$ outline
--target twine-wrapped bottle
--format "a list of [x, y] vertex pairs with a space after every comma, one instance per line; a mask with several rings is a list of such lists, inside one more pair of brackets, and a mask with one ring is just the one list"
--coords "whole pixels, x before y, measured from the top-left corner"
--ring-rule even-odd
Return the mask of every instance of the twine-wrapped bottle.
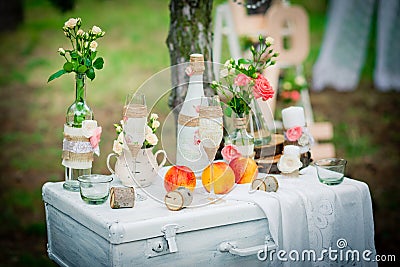
[[189, 66], [186, 70], [186, 72], [190, 77], [187, 93], [178, 117], [177, 138], [177, 151], [176, 164], [188, 167], [195, 172], [196, 176], [200, 176], [202, 171], [208, 164], [208, 160], [206, 154], [202, 153], [199, 145], [200, 141], [198, 132], [199, 126], [199, 116], [198, 109], [201, 103], [201, 99], [204, 95], [203, 82], [203, 73], [205, 69], [204, 62], [204, 58], [202, 54], [192, 54], [190, 57], [190, 62]]

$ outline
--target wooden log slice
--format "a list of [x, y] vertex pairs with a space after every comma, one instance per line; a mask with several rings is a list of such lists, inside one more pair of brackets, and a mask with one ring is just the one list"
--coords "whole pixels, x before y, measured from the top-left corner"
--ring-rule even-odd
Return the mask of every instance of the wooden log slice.
[[258, 166], [258, 169], [260, 173], [277, 174], [281, 173], [277, 167], [277, 164], [281, 156], [281, 154], [279, 154], [279, 155], [267, 157], [261, 159], [257, 159], [255, 160]]
[[165, 204], [169, 210], [176, 211], [177, 211], [189, 206], [192, 202], [193, 198], [193, 196], [189, 189], [188, 189], [184, 187], [180, 187], [176, 189], [176, 190], [168, 192], [165, 196], [164, 200]]
[[254, 148], [255, 152], [255, 159], [257, 159], [269, 157], [282, 154], [283, 153], [284, 141], [284, 136], [280, 134], [272, 134], [271, 138], [271, 142], [269, 144], [262, 146], [257, 146]]
[[130, 208], [134, 207], [135, 197], [134, 187], [112, 187], [110, 191], [110, 207], [114, 209], [125, 208]]

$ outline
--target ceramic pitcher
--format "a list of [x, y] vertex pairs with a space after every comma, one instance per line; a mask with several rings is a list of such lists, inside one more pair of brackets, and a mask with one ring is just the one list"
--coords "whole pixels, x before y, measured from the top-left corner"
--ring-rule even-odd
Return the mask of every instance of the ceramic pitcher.
[[[150, 185], [153, 181], [157, 175], [159, 169], [165, 164], [166, 160], [166, 152], [163, 150], [158, 150], [154, 155], [152, 152], [152, 148], [146, 148], [139, 151], [136, 158], [136, 175], [134, 178], [132, 174], [133, 170], [133, 158], [128, 150], [123, 150], [123, 152], [119, 155], [115, 153], [112, 153], [107, 156], [107, 167], [112, 174], [117, 178], [121, 180], [122, 184], [126, 186], [141, 187], [146, 187]], [[111, 166], [110, 161], [114, 155], [117, 159], [114, 170]], [[161, 153], [163, 157], [160, 164], [157, 163], [157, 157]]]

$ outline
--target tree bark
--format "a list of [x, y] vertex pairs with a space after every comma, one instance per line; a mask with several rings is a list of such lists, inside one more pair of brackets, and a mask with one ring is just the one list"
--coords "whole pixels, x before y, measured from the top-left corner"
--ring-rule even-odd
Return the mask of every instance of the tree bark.
[[212, 62], [212, 18], [211, 16], [213, 0], [171, 0], [169, 5], [170, 13], [170, 27], [168, 36], [166, 41], [170, 55], [170, 62], [171, 66], [176, 66], [171, 69], [172, 92], [169, 98], [169, 105], [174, 111], [176, 119], [180, 109], [180, 105], [185, 99], [189, 78], [185, 73], [185, 64], [182, 63], [188, 62], [192, 53], [200, 53], [204, 55], [206, 69], [204, 73], [204, 88], [206, 96], [215, 94], [209, 86], [213, 78], [212, 64], [207, 62]]

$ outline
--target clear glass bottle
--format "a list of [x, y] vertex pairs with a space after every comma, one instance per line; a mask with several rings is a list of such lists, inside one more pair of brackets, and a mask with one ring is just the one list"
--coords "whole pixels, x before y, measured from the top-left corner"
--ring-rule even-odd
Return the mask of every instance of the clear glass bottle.
[[201, 103], [201, 99], [204, 95], [203, 82], [203, 73], [205, 69], [204, 62], [204, 58], [202, 54], [192, 54], [190, 57], [190, 64], [187, 70], [187, 72], [190, 76], [187, 93], [178, 117], [177, 138], [177, 149], [176, 164], [189, 167], [195, 174], [198, 178], [200, 176], [203, 170], [208, 164], [208, 160], [206, 154], [201, 151], [198, 129], [198, 109]]
[[257, 149], [257, 147], [261, 147], [270, 143], [271, 141], [271, 134], [267, 126], [261, 110], [258, 103], [256, 99], [252, 99], [250, 104], [251, 110], [251, 115], [249, 118], [250, 120], [248, 130], [254, 137], [254, 145]]
[[[73, 142], [81, 142], [87, 140], [79, 140], [83, 135], [81, 130], [83, 120], [92, 120], [94, 117], [91, 108], [87, 105], [86, 98], [86, 75], [77, 73], [75, 77], [75, 81], [76, 97], [74, 103], [67, 109], [66, 118], [66, 123], [64, 129], [64, 143], [66, 140], [66, 136], [69, 136], [71, 140], [67, 140]], [[71, 191], [79, 191], [79, 183], [77, 178], [82, 175], [87, 175], [91, 174], [92, 162], [90, 159], [90, 153], [86, 153], [79, 162], [63, 156], [63, 160], [62, 164], [65, 166], [65, 181], [63, 185], [64, 189]]]
[[247, 115], [243, 114], [235, 114], [235, 118], [233, 120], [234, 128], [233, 132], [229, 135], [229, 140], [233, 145], [237, 146], [238, 151], [245, 157], [254, 157], [254, 137], [247, 131], [248, 125]]

